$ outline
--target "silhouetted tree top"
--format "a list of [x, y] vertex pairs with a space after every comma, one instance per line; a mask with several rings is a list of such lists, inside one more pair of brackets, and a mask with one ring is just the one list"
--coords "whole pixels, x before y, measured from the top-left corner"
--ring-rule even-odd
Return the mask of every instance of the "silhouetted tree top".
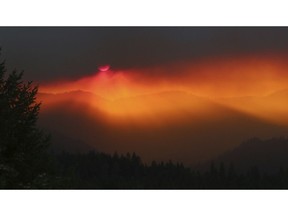
[[0, 63], [0, 187], [9, 187], [18, 188], [33, 187], [34, 181], [46, 174], [45, 173], [44, 165], [46, 158], [46, 150], [48, 146], [48, 137], [44, 135], [42, 131], [36, 125], [40, 108], [40, 104], [36, 102], [36, 98], [38, 87], [33, 85], [32, 82], [25, 82], [22, 80], [23, 72], [12, 71], [10, 74], [6, 74], [5, 60]]

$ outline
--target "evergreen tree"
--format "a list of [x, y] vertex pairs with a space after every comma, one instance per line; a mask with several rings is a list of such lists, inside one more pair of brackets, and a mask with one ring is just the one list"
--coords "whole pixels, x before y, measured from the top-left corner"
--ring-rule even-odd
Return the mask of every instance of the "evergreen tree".
[[38, 129], [36, 124], [38, 117], [40, 107], [40, 103], [36, 103], [37, 86], [33, 86], [32, 82], [25, 82], [22, 80], [23, 72], [19, 73], [15, 70], [7, 76], [6, 71], [5, 63], [4, 61], [0, 63], [0, 187], [5, 188], [22, 188], [41, 187], [41, 184], [45, 183], [44, 179], [47, 174], [47, 155], [46, 151], [48, 146], [48, 137], [44, 135], [42, 131]]

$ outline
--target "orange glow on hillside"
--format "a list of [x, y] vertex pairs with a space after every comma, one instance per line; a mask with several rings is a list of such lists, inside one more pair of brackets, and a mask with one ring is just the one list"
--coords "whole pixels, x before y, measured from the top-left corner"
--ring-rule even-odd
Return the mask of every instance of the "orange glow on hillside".
[[[76, 96], [71, 99], [75, 102], [85, 102], [89, 107], [96, 108], [111, 117], [128, 118], [135, 120], [141, 120], [149, 118], [159, 118], [163, 116], [170, 119], [185, 118], [186, 115], [192, 115], [196, 117], [201, 114], [205, 115], [212, 112], [210, 108], [215, 103], [260, 117], [271, 120], [279, 120], [279, 115], [277, 118], [277, 113], [281, 108], [288, 114], [288, 103], [281, 97], [277, 99], [266, 96], [275, 92], [288, 88], [288, 64], [286, 60], [286, 56], [269, 56], [255, 57], [246, 57], [214, 59], [204, 59], [197, 62], [187, 62], [174, 64], [147, 69], [114, 71], [106, 68], [92, 76], [87, 76], [75, 81], [69, 81], [55, 82], [41, 85], [40, 92], [58, 94], [76, 91], [82, 91], [91, 93], [101, 99], [97, 100], [93, 97]], [[55, 103], [55, 99], [48, 100], [44, 98], [43, 101], [44, 105], [51, 106]], [[243, 97], [253, 97], [247, 101], [243, 103]], [[264, 98], [260, 101], [256, 98]]]

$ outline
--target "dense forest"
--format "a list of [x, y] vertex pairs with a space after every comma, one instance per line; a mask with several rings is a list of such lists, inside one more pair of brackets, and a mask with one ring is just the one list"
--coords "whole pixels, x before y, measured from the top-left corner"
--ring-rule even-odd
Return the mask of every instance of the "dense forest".
[[142, 163], [140, 157], [134, 154], [120, 155], [116, 153], [112, 155], [102, 153], [92, 152], [85, 154], [72, 154], [64, 153], [55, 155], [54, 160], [54, 175], [58, 177], [54, 181], [58, 178], [57, 184], [49, 186], [52, 188], [95, 189], [189, 189], [259, 189], [288, 188], [288, 169], [280, 168], [277, 172], [270, 174], [264, 172], [260, 172], [257, 167], [252, 167], [245, 172], [238, 172], [236, 167], [231, 164], [227, 165], [223, 163], [217, 164], [211, 163], [207, 170], [196, 170], [182, 166], [182, 164], [169, 162], [160, 162], [158, 163], [154, 161], [149, 165]]

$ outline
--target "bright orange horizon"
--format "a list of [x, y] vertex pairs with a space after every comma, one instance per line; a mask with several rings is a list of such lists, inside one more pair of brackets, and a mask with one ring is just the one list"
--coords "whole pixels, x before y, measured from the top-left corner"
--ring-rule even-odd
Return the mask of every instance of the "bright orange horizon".
[[[93, 122], [80, 133], [73, 125], [68, 125], [58, 130], [67, 130], [67, 134], [77, 134], [78, 139], [83, 139], [92, 144], [95, 138], [93, 134], [101, 128], [107, 128], [107, 134], [99, 135], [102, 143], [97, 145], [102, 151], [111, 152], [120, 149], [124, 152], [132, 149], [144, 155], [148, 160], [156, 156], [162, 147], [153, 146], [156, 142], [165, 148], [169, 146], [174, 149], [173, 145], [180, 139], [184, 142], [183, 150], [189, 147], [188, 142], [192, 141], [198, 143], [193, 151], [200, 153], [193, 160], [206, 158], [232, 147], [252, 136], [265, 138], [282, 135], [288, 125], [288, 77], [287, 73], [288, 65], [285, 61], [285, 56], [275, 57], [262, 56], [264, 57], [249, 57], [202, 60], [195, 63], [183, 62], [151, 68], [116, 71], [112, 69], [100, 71], [91, 76], [84, 77], [75, 81], [57, 81], [40, 85], [39, 93], [54, 93], [50, 97], [40, 94], [40, 99], [43, 103], [43, 112], [56, 110], [52, 107], [71, 113], [77, 113]], [[182, 158], [172, 157], [178, 160], [191, 161], [190, 154], [184, 154], [182, 150], [178, 149]], [[151, 142], [152, 147], [155, 151], [147, 153], [147, 142]], [[115, 144], [121, 139], [121, 147]], [[209, 148], [206, 153], [203, 148]], [[216, 148], [214, 140], [218, 143]], [[135, 147], [132, 143], [138, 143]], [[45, 124], [50, 124], [48, 120]]]
[[[138, 70], [129, 70], [115, 71], [112, 69], [99, 71], [95, 75], [84, 77], [75, 81], [57, 81], [45, 84], [40, 86], [40, 92], [57, 94], [61, 93], [77, 91], [83, 91], [92, 93], [96, 96], [103, 98], [103, 100], [99, 100], [79, 98], [72, 98], [76, 103], [84, 100], [89, 106], [97, 108], [107, 115], [113, 121], [120, 119], [129, 119], [141, 123], [157, 119], [157, 123], [169, 119], [177, 120], [185, 118], [185, 114], [189, 114], [209, 115], [212, 111], [207, 111], [211, 105], [210, 102], [220, 104], [224, 106], [262, 119], [271, 122], [279, 124], [288, 124], [288, 119], [281, 115], [286, 112], [288, 105], [284, 98], [271, 98], [269, 95], [287, 88], [288, 84], [288, 65], [285, 61], [285, 56], [273, 56], [251, 57], [247, 57], [212, 59], [202, 60], [195, 63], [181, 62], [171, 65]], [[210, 103], [201, 103], [203, 99]], [[45, 98], [43, 102], [45, 106]]]

